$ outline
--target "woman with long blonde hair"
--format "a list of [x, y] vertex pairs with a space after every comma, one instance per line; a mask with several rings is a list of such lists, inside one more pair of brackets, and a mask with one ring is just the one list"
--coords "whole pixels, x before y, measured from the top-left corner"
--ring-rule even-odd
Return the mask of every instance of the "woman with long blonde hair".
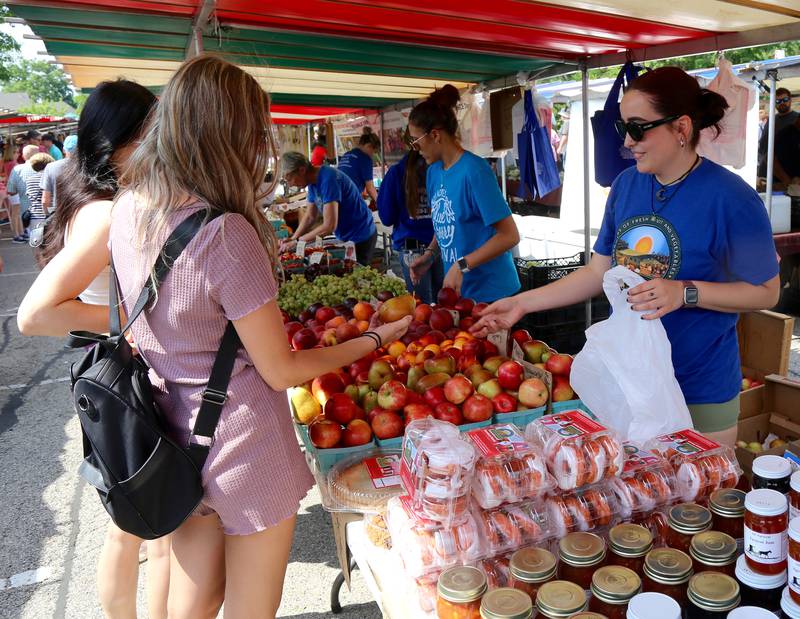
[[111, 241], [113, 259], [127, 311], [141, 289], [166, 238], [178, 223], [199, 209], [223, 211], [223, 215], [208, 222], [190, 242], [160, 286], [157, 302], [131, 328], [140, 351], [151, 367], [158, 401], [176, 438], [186, 444], [198, 411], [200, 398], [228, 320], [232, 321], [242, 342], [232, 374], [226, 401], [202, 475], [205, 495], [200, 507], [173, 535], [168, 609], [170, 619], [215, 617], [224, 599], [226, 617], [274, 617], [278, 608], [299, 503], [313, 483], [294, 436], [285, 389], [352, 362], [405, 332], [409, 319], [375, 327], [371, 334], [325, 349], [290, 351], [277, 302], [277, 285], [273, 275], [276, 243], [273, 229], [256, 205], [269, 158], [275, 156], [267, 96], [255, 79], [232, 64], [205, 54], [184, 63], [165, 87], [149, 133], [133, 156], [124, 182], [130, 190], [118, 198], [112, 214]]

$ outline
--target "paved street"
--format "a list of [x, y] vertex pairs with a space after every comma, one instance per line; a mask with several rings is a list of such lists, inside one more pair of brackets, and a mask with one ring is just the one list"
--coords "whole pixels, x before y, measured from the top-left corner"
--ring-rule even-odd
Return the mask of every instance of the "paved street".
[[[107, 520], [94, 491], [79, 480], [75, 472], [81, 457], [79, 422], [69, 408], [67, 381], [68, 367], [80, 354], [64, 349], [60, 340], [52, 338], [23, 338], [16, 328], [15, 311], [36, 273], [29, 247], [10, 243], [6, 229], [0, 243], [0, 254], [5, 261], [5, 270], [0, 276], [0, 487], [0, 614], [3, 619], [101, 618], [94, 587], [94, 571]], [[312, 492], [302, 505], [279, 617], [306, 619], [329, 617], [329, 590], [337, 571], [329, 516], [321, 508], [318, 493]], [[341, 617], [371, 619], [381, 616], [358, 572], [354, 573], [353, 592], [343, 591], [341, 599], [345, 609]], [[792, 374], [800, 378], [800, 324], [793, 339]], [[146, 617], [140, 586], [140, 617]]]

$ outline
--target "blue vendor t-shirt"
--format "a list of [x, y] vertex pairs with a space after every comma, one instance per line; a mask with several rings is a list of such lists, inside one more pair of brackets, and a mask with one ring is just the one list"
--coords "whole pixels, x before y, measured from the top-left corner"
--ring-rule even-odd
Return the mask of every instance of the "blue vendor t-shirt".
[[373, 162], [371, 157], [358, 148], [354, 148], [343, 155], [339, 160], [338, 169], [347, 175], [354, 183], [360, 194], [363, 193], [367, 182], [373, 180]]
[[[487, 162], [467, 150], [450, 168], [445, 170], [441, 161], [435, 163], [428, 167], [427, 187], [435, 234], [442, 256], [445, 272], [459, 259], [478, 249], [496, 234], [493, 225], [511, 215], [511, 210], [503, 197], [495, 176]], [[492, 260], [471, 270], [463, 276], [461, 294], [478, 302], [491, 302], [514, 294], [520, 289], [520, 283], [510, 250], [506, 251]]]
[[351, 241], [358, 243], [366, 240], [376, 233], [376, 229], [372, 215], [357, 189], [352, 180], [338, 169], [328, 166], [321, 166], [319, 170], [316, 183], [308, 185], [308, 201], [315, 204], [321, 214], [325, 203], [338, 202], [338, 218], [335, 236], [342, 241]]
[[[763, 284], [778, 274], [778, 266], [771, 228], [764, 205], [757, 193], [739, 177], [713, 162], [705, 160], [683, 181], [662, 191], [652, 175], [639, 173], [634, 166], [621, 173], [612, 185], [601, 229], [594, 250], [599, 254], [611, 256], [613, 265], [622, 265], [648, 279], [656, 277], [709, 282], [729, 282], [742, 281], [755, 285]], [[697, 308], [681, 308], [666, 315], [661, 319], [671, 344], [675, 374], [688, 404], [723, 403], [735, 398], [741, 387], [741, 374], [736, 327], [738, 315]]]
[[405, 247], [404, 240], [411, 239], [419, 241], [427, 245], [433, 239], [433, 228], [426, 187], [427, 167], [422, 157], [418, 157], [418, 162], [414, 171], [418, 176], [417, 181], [418, 205], [416, 218], [411, 218], [408, 212], [406, 201], [405, 178], [409, 157], [407, 153], [399, 162], [389, 168], [381, 184], [377, 202], [378, 213], [384, 226], [393, 226], [392, 239], [393, 247], [399, 251]]

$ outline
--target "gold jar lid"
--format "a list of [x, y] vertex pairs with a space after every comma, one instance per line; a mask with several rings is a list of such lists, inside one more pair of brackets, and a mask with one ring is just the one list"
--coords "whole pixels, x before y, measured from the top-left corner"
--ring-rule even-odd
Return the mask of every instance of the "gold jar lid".
[[712, 612], [726, 612], [738, 606], [740, 599], [740, 588], [735, 579], [719, 572], [708, 571], [697, 574], [690, 579], [688, 589], [688, 597], [691, 602], [700, 609]]
[[608, 619], [606, 616], [599, 613], [587, 611], [588, 612], [582, 612], [571, 615], [570, 619]]
[[606, 553], [605, 541], [597, 535], [592, 533], [582, 532], [575, 532], [565, 535], [559, 542], [559, 555], [561, 560], [569, 565], [578, 567], [594, 565], [602, 561]]
[[606, 566], [596, 570], [592, 577], [591, 589], [593, 596], [604, 602], [611, 604], [625, 604], [641, 590], [641, 579], [633, 570], [619, 566]]
[[637, 524], [620, 524], [610, 529], [608, 534], [609, 540], [609, 546], [612, 551], [619, 556], [623, 557], [632, 558], [641, 557], [645, 555], [652, 549], [653, 543], [653, 534], [646, 528]]
[[729, 535], [716, 531], [708, 531], [694, 535], [690, 543], [690, 556], [702, 564], [712, 566], [723, 566], [735, 562], [737, 555], [737, 545], [735, 540]]
[[550, 619], [559, 619], [568, 617], [586, 609], [587, 601], [586, 593], [583, 588], [572, 582], [557, 580], [543, 584], [537, 592], [536, 605], [539, 612]]
[[529, 595], [523, 591], [512, 588], [498, 588], [490, 591], [483, 596], [481, 603], [480, 614], [483, 619], [529, 619], [533, 613], [533, 604]]
[[688, 535], [693, 535], [709, 529], [711, 525], [711, 514], [709, 510], [699, 505], [692, 503], [686, 503], [675, 506], [670, 509], [668, 521], [669, 527], [680, 533]]
[[446, 600], [456, 603], [470, 602], [480, 598], [487, 591], [487, 580], [485, 574], [480, 570], [474, 567], [464, 566], [458, 566], [446, 570], [441, 573], [438, 580], [437, 589], [438, 595]]
[[538, 548], [527, 548], [516, 551], [512, 554], [509, 562], [511, 575], [518, 580], [530, 583], [536, 583], [551, 579], [555, 575], [557, 566], [557, 561], [554, 555], [546, 549]]
[[709, 501], [709, 508], [712, 513], [724, 517], [733, 518], [744, 517], [746, 492], [733, 488], [724, 488], [714, 491], [711, 495]]
[[646, 555], [644, 565], [644, 573], [652, 580], [661, 584], [681, 584], [687, 582], [692, 574], [692, 560], [687, 554], [679, 550], [671, 548], [658, 548], [651, 551]]

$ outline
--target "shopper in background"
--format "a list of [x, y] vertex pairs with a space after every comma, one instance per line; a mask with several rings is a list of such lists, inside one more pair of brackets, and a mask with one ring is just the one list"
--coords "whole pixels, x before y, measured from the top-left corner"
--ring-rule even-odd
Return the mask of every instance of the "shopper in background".
[[[58, 182], [58, 208], [47, 227], [41, 258], [46, 265], [22, 301], [18, 314], [19, 330], [26, 335], [64, 336], [70, 331], [107, 332], [109, 327], [109, 228], [111, 221], [112, 200], [117, 192], [118, 180], [140, 138], [148, 115], [156, 102], [154, 95], [143, 87], [128, 80], [99, 83], [88, 98], [79, 118], [77, 148], [67, 159]], [[98, 593], [103, 611], [108, 619], [135, 619], [140, 547], [143, 540], [109, 524], [97, 568]], [[150, 619], [165, 619], [167, 615], [166, 603], [169, 584], [169, 537], [147, 542], [147, 595]], [[45, 170], [60, 163], [50, 163]]]
[[28, 162], [33, 173], [25, 176], [25, 190], [30, 205], [31, 219], [30, 227], [33, 229], [40, 225], [46, 219], [49, 213], [43, 208], [41, 183], [46, 166], [55, 160], [47, 153], [39, 152], [32, 156]]
[[339, 158], [338, 169], [347, 175], [354, 183], [361, 194], [365, 192], [373, 201], [377, 201], [377, 192], [373, 180], [373, 170], [375, 154], [380, 151], [380, 139], [372, 131], [371, 127], [364, 127], [358, 146], [352, 149]]
[[519, 232], [490, 165], [480, 157], [463, 149], [457, 138], [458, 123], [454, 109], [460, 98], [457, 88], [448, 84], [432, 93], [426, 100], [414, 107], [409, 117], [408, 127], [411, 147], [419, 152], [429, 165], [427, 176], [427, 192], [431, 208], [435, 238], [426, 254], [415, 259], [410, 268], [412, 280], [416, 282], [430, 269], [436, 252], [440, 252], [446, 273], [443, 284], [478, 302], [490, 302], [517, 292], [520, 284], [510, 250], [519, 243]]
[[[792, 110], [792, 97], [791, 93], [787, 88], [781, 87], [776, 90], [775, 109], [776, 112], [774, 117], [775, 125], [775, 140], [784, 129], [792, 125], [800, 115], [798, 112]], [[764, 123], [764, 128], [761, 134], [758, 147], [758, 177], [766, 177], [767, 171], [767, 156], [769, 129], [769, 119]], [[778, 181], [777, 174], [774, 175]]]
[[797, 115], [793, 123], [786, 127], [776, 136], [775, 145], [775, 166], [774, 173], [778, 180], [786, 187], [791, 184], [800, 182], [800, 115]]
[[9, 177], [7, 188], [11, 206], [10, 220], [15, 237], [11, 240], [15, 243], [27, 243], [29, 236], [25, 231], [27, 227], [26, 221], [30, 221], [30, 203], [27, 193], [27, 178], [35, 173], [30, 164], [30, 159], [40, 152], [37, 144], [28, 144], [22, 150], [22, 155], [25, 162], [14, 167]]
[[77, 147], [77, 135], [69, 135], [64, 142], [64, 158], [54, 162], [46, 167], [41, 182], [43, 208], [47, 212], [57, 207], [57, 183], [64, 170], [68, 160]]
[[56, 141], [55, 136], [51, 133], [46, 133], [41, 137], [42, 145], [48, 154], [56, 161], [60, 160], [64, 157], [62, 153], [58, 146], [56, 146], [55, 141]]
[[327, 157], [326, 140], [321, 136], [313, 145], [310, 160], [313, 166], [321, 166], [325, 164]]
[[[334, 234], [340, 241], [351, 241], [355, 243], [357, 260], [362, 265], [369, 265], [376, 244], [377, 232], [372, 214], [351, 179], [339, 169], [329, 166], [314, 166], [301, 153], [290, 151], [282, 155], [281, 162], [285, 179], [290, 185], [307, 188], [309, 205], [297, 229], [289, 239], [281, 244], [280, 251], [291, 251], [298, 240], [313, 241], [318, 237]], [[316, 223], [321, 214], [322, 222]]]
[[[413, 292], [425, 303], [434, 303], [444, 278], [444, 273], [440, 253], [430, 248], [434, 233], [426, 186], [427, 164], [418, 151], [412, 149], [397, 163], [389, 168], [383, 180], [377, 202], [379, 216], [384, 225], [392, 227], [392, 243], [394, 250], [399, 253], [401, 266], [408, 290]], [[409, 269], [413, 261], [423, 255], [432, 260], [431, 266], [416, 284], [412, 281]]]
[[736, 329], [738, 312], [769, 308], [777, 303], [779, 292], [778, 268], [770, 224], [760, 196], [738, 176], [711, 161], [700, 158], [695, 151], [701, 130], [710, 127], [718, 131], [727, 103], [721, 95], [700, 87], [695, 79], [677, 67], [662, 67], [644, 74], [632, 82], [621, 103], [622, 120], [617, 125], [637, 163], [620, 174], [612, 185], [601, 228], [590, 263], [554, 283], [494, 303], [485, 310], [472, 330], [478, 334], [512, 326], [526, 314], [577, 303], [602, 293], [603, 274], [613, 266], [624, 265], [648, 280], [628, 291], [631, 308], [647, 320], [661, 319], [671, 344], [675, 373], [691, 413], [695, 428], [723, 444], [734, 446], [742, 375]]

